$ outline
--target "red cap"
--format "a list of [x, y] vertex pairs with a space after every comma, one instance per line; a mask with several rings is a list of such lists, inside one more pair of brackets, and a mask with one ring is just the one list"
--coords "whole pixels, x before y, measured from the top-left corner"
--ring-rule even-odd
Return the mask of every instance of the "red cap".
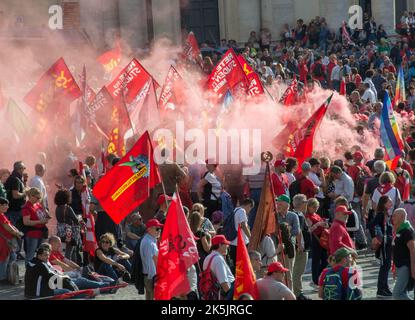
[[274, 164], [274, 167], [285, 166], [286, 164], [285, 160], [276, 160]]
[[226, 238], [224, 235], [218, 235], [212, 238], [212, 245], [216, 245], [225, 244], [230, 245], [230, 243]]
[[362, 160], [364, 158], [362, 152], [358, 151], [357, 151], [353, 154], [353, 158], [356, 160]]
[[171, 199], [173, 198], [164, 194], [163, 194], [159, 195], [159, 196], [157, 200], [157, 204], [160, 205], [161, 205], [161, 204], [166, 202], [166, 200], [169, 201], [173, 200]]
[[151, 219], [146, 222], [146, 228], [157, 227], [163, 227], [163, 223], [162, 225], [157, 219]]
[[335, 210], [336, 213], [339, 212], [349, 215], [353, 214], [351, 213], [353, 212], [349, 211], [347, 207], [343, 205], [338, 206]]
[[272, 262], [268, 267], [268, 273], [279, 272], [286, 272], [290, 270], [286, 268], [279, 262]]

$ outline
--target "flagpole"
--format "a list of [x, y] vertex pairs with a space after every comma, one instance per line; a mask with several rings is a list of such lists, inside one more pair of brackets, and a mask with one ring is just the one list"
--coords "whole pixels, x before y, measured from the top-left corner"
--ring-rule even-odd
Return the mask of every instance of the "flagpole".
[[[277, 205], [276, 205], [274, 188], [273, 187], [271, 176], [271, 171], [269, 162], [271, 161], [273, 157], [271, 152], [267, 151], [268, 152], [263, 152], [261, 155], [262, 160], [266, 163], [266, 172], [265, 174], [269, 180], [270, 184], [270, 188], [272, 193], [274, 210], [276, 227], [276, 231], [278, 239], [279, 244], [283, 245], [282, 240], [282, 236], [280, 226], [278, 219]], [[282, 261], [282, 265], [286, 266], [284, 250], [284, 248], [281, 253]], [[285, 283], [288, 287], [288, 281], [287, 276], [284, 277], [285, 281]]]

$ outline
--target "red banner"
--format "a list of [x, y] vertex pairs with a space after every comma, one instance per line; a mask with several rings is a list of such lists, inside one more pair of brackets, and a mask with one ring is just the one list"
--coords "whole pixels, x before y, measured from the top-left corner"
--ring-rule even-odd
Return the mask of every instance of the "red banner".
[[131, 125], [130, 119], [125, 105], [123, 99], [115, 100], [112, 107], [111, 125], [112, 129], [109, 135], [109, 143], [107, 148], [107, 152], [116, 154], [120, 157], [124, 156], [126, 152], [125, 137], [126, 132], [130, 129]]
[[213, 92], [218, 95], [219, 98], [223, 96], [226, 92], [226, 91], [231, 89], [241, 82], [247, 83], [247, 79], [243, 70], [241, 66], [233, 49], [229, 49], [224, 55], [214, 69], [210, 75], [208, 79], [208, 88]]
[[194, 238], [183, 210], [180, 198], [174, 197], [169, 207], [166, 221], [163, 228], [163, 232], [160, 241], [157, 265], [157, 276], [155, 284], [154, 293], [155, 300], [170, 300], [171, 298], [187, 294], [190, 290], [189, 282], [187, 276], [187, 272], [190, 267], [199, 261], [199, 257], [198, 252]]
[[297, 158], [299, 167], [301, 167], [301, 165], [306, 159], [312, 155], [314, 135], [326, 113], [329, 104], [330, 104], [333, 94], [332, 94], [322, 106], [318, 108], [315, 112], [307, 121], [302, 127], [298, 129], [291, 135], [290, 135], [286, 150], [286, 157], [293, 157]]
[[259, 297], [258, 290], [256, 284], [256, 277], [253, 270], [249, 257], [247, 248], [244, 242], [241, 226], [239, 224], [238, 231], [237, 247], [236, 262], [236, 268], [234, 290], [234, 294], [233, 299], [237, 301], [241, 294], [246, 293], [250, 294], [256, 301]]
[[[107, 86], [108, 91], [114, 99], [120, 98], [122, 91], [124, 94], [126, 103], [129, 104], [133, 101], [139, 92], [143, 87], [149, 79], [152, 79], [152, 77], [136, 59], [133, 59], [120, 73], [114, 80], [112, 83]], [[157, 89], [158, 84], [153, 80]]]
[[171, 66], [168, 73], [160, 95], [159, 101], [159, 105], [162, 110], [170, 109], [175, 110], [177, 104], [181, 104], [183, 101], [181, 94], [183, 90], [184, 85], [183, 80], [180, 75], [175, 68]]
[[[54, 105], [60, 105], [58, 99], [66, 100], [69, 103], [81, 96], [81, 91], [66, 64], [63, 58], [60, 58], [40, 79], [35, 86], [24, 98], [24, 102], [33, 108], [38, 112], [42, 114], [53, 111], [49, 109]], [[55, 112], [58, 110], [52, 110]]]
[[139, 139], [132, 149], [113, 167], [111, 168], [105, 176], [98, 181], [93, 190], [93, 193], [100, 203], [103, 208], [117, 225], [129, 214], [149, 197], [151, 189], [161, 182], [159, 171], [153, 157], [153, 149], [148, 132], [145, 132]]
[[192, 61], [199, 62], [200, 58], [200, 51], [197, 40], [193, 32], [189, 32], [188, 36], [185, 43], [183, 50], [183, 54], [187, 60]]
[[298, 89], [297, 86], [298, 85], [296, 77], [295, 78], [295, 74], [294, 77], [291, 83], [284, 93], [279, 102], [287, 106], [294, 105], [297, 100]]
[[258, 75], [246, 61], [244, 57], [242, 55], [238, 55], [238, 60], [248, 80], [249, 84], [247, 91], [247, 93], [251, 96], [256, 96], [264, 94], [264, 89]]

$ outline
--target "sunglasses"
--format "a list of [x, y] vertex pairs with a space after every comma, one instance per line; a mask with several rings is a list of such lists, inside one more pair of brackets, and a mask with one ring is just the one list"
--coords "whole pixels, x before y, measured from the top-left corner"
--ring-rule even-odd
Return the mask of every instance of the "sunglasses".
[[161, 231], [161, 228], [157, 228], [154, 230], [158, 231]]
[[112, 242], [108, 241], [105, 240], [100, 242], [103, 244], [109, 244]]

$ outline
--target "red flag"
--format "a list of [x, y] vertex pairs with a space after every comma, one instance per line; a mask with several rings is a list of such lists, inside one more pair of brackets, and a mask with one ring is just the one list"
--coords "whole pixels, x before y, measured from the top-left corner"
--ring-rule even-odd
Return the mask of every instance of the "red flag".
[[343, 21], [342, 28], [342, 36], [343, 44], [347, 46], [352, 45], [354, 45], [354, 43], [351, 38], [346, 28], [346, 23], [347, 22]]
[[155, 91], [154, 81], [150, 78], [143, 87], [132, 103], [128, 105], [127, 109], [132, 126], [135, 133], [140, 132], [148, 131], [150, 132], [159, 126], [160, 122], [159, 113], [157, 103], [157, 97]]
[[51, 107], [55, 105], [59, 105], [58, 100], [63, 99], [69, 103], [81, 96], [81, 91], [62, 57], [56, 62], [51, 67], [40, 79], [32, 90], [24, 97], [24, 101], [38, 112], [42, 114], [53, 111], [55, 112], [58, 110], [51, 110]]
[[247, 93], [251, 96], [256, 96], [264, 94], [264, 89], [258, 75], [246, 61], [244, 57], [242, 55], [238, 55], [238, 60], [242, 68], [245, 73], [248, 80], [249, 84], [247, 91]]
[[287, 106], [294, 105], [297, 100], [297, 92], [298, 94], [297, 81], [295, 74], [294, 77], [289, 86], [284, 93], [279, 102]]
[[149, 197], [151, 189], [161, 182], [159, 171], [153, 157], [153, 149], [148, 132], [145, 132], [139, 139], [132, 149], [102, 178], [98, 181], [93, 190], [93, 193], [100, 203], [103, 208], [115, 223], [119, 223], [129, 214]]
[[346, 96], [346, 84], [345, 79], [343, 76], [340, 86], [340, 95]]
[[126, 132], [131, 128], [131, 124], [128, 112], [123, 99], [119, 99], [114, 101], [111, 121], [112, 129], [109, 135], [108, 153], [114, 153], [121, 157], [125, 155], [126, 151], [125, 140], [125, 136]]
[[106, 73], [110, 73], [114, 71], [116, 67], [120, 64], [121, 60], [121, 48], [118, 42], [116, 47], [104, 53], [96, 59], [104, 68]]
[[193, 62], [197, 62], [200, 63], [201, 61], [201, 56], [200, 51], [197, 40], [193, 32], [192, 31], [188, 34], [183, 50], [183, 54], [185, 58], [186, 59]]
[[[129, 104], [135, 99], [137, 95], [143, 87], [152, 77], [139, 62], [134, 58], [120, 73], [114, 80], [112, 83], [107, 86], [108, 91], [114, 99], [120, 98], [122, 92], [125, 98], [125, 102]], [[159, 86], [154, 80], [156, 88]]]
[[157, 265], [157, 276], [155, 284], [154, 293], [155, 300], [169, 300], [173, 297], [187, 294], [190, 290], [187, 274], [188, 269], [193, 265], [198, 262], [199, 257], [194, 237], [184, 213], [180, 198], [175, 196], [169, 207], [166, 220], [163, 228], [163, 232], [160, 241]]
[[165, 80], [165, 82], [162, 88], [159, 99], [159, 105], [162, 110], [165, 111], [169, 109], [175, 110], [177, 105], [181, 104], [183, 99], [181, 95], [184, 86], [184, 82], [181, 76], [173, 66], [171, 66]]
[[233, 49], [232, 48], [227, 51], [219, 62], [215, 67], [210, 75], [208, 79], [208, 88], [220, 98], [229, 90], [233, 88], [241, 82], [247, 83], [247, 79], [245, 73], [242, 68]]
[[280, 150], [285, 149], [283, 150], [285, 153], [286, 144], [289, 138], [292, 133], [293, 132], [298, 129], [298, 122], [291, 120], [289, 120], [285, 127], [282, 129], [272, 141], [272, 145], [278, 150]]
[[332, 98], [333, 94], [332, 94], [321, 107], [319, 107], [311, 117], [307, 121], [303, 126], [295, 131], [289, 138], [286, 149], [285, 154], [288, 157], [293, 157], [297, 158], [299, 167], [301, 169], [301, 165], [308, 157], [312, 156], [314, 135], [320, 124], [325, 115]]
[[259, 297], [258, 290], [256, 284], [256, 277], [253, 270], [249, 257], [247, 248], [244, 242], [242, 232], [241, 225], [239, 225], [238, 230], [237, 248], [236, 261], [236, 272], [235, 276], [234, 293], [233, 299], [238, 300], [239, 296], [244, 293], [249, 293], [256, 301]]

